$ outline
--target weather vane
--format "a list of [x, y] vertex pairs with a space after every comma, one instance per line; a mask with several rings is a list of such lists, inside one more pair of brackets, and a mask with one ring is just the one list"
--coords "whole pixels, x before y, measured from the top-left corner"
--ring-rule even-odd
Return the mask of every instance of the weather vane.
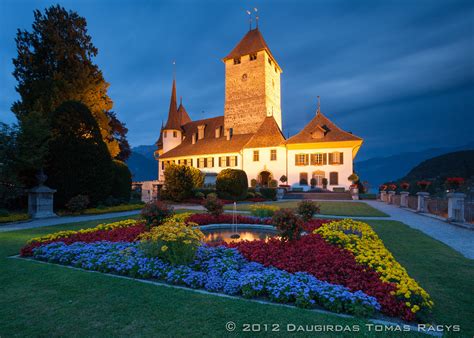
[[318, 94], [317, 99], [317, 113], [320, 113], [320, 97]]
[[[259, 17], [256, 13], [256, 27], [258, 30], [258, 23]], [[255, 6], [254, 8], [255, 14], [256, 12], [257, 14], [258, 10]]]
[[253, 29], [252, 28], [252, 18], [251, 14], [252, 14], [250, 10], [246, 10], [247, 13], [249, 17], [249, 30]]

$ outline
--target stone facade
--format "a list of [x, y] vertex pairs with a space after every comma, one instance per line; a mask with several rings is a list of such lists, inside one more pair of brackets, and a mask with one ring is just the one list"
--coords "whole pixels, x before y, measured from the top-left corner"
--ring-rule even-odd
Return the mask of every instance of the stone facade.
[[274, 117], [281, 129], [282, 125], [281, 119], [280, 88], [280, 70], [271, 59], [267, 52], [264, 50], [256, 53], [256, 59], [251, 60], [250, 55], [240, 56], [240, 63], [234, 63], [234, 59], [229, 59], [225, 61], [225, 90], [224, 125], [226, 130], [232, 128], [234, 134], [244, 134], [255, 133], [267, 115]]

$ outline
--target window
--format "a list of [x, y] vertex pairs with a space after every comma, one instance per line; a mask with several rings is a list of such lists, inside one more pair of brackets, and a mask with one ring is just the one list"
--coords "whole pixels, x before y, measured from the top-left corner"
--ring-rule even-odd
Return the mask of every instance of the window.
[[272, 62], [270, 58], [268, 58], [268, 62], [271, 66], [272, 64]]
[[221, 156], [223, 157], [219, 157], [219, 167], [225, 167], [229, 166], [227, 164], [227, 157], [225, 156]]
[[332, 185], [338, 185], [338, 172], [330, 172], [329, 177], [329, 184]]
[[197, 163], [197, 167], [200, 168], [205, 168], [206, 166], [206, 158], [199, 158]]
[[177, 136], [177, 131], [173, 131], [173, 137], [176, 138]]
[[259, 152], [260, 151], [256, 150], [254, 151], [253, 152], [253, 161], [255, 162], [259, 161]]
[[200, 125], [196, 128], [198, 128], [198, 140], [200, 140], [204, 138], [205, 126], [206, 125]]
[[277, 159], [277, 153], [276, 149], [272, 149], [270, 152], [270, 160], [272, 161], [276, 161]]
[[214, 167], [214, 159], [213, 157], [209, 157], [208, 159], [207, 157], [207, 161], [206, 166], [207, 168], [211, 168]]
[[295, 165], [298, 166], [303, 166], [308, 165], [308, 154], [296, 154], [295, 157]]
[[326, 164], [326, 154], [318, 153], [311, 155], [311, 165], [321, 165]]
[[276, 73], [278, 72], [276, 65], [274, 68]]
[[300, 177], [299, 184], [302, 185], [307, 185], [308, 183], [308, 174], [304, 172], [304, 173], [302, 172], [301, 174], [300, 172]]
[[329, 164], [334, 164], [336, 165], [343, 164], [343, 153], [341, 152], [334, 152], [329, 154]]
[[165, 168], [165, 163], [163, 160], [161, 163], [161, 169], [164, 170]]
[[237, 156], [232, 156], [228, 157], [228, 160], [229, 166], [234, 167], [238, 165], [237, 160]]
[[241, 62], [241, 60], [239, 56], [238, 58], [234, 58], [234, 65], [242, 63]]
[[221, 135], [222, 130], [222, 126], [221, 126], [215, 129], [215, 138], [219, 138]]
[[257, 54], [255, 53], [251, 54], [250, 55], [249, 58], [250, 56], [250, 61], [252, 61], [257, 59]]

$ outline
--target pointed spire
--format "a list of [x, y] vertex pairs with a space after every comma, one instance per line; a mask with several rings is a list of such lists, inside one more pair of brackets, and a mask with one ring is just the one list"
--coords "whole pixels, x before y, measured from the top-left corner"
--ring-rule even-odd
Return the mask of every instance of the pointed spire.
[[179, 130], [181, 125], [179, 116], [178, 112], [176, 94], [176, 82], [175, 78], [173, 78], [172, 89], [168, 117], [167, 122], [165, 126], [165, 129], [170, 129]]

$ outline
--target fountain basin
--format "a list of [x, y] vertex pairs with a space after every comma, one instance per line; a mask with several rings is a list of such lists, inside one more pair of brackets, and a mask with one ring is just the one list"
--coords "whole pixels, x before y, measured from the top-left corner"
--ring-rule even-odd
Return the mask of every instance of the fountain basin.
[[[269, 225], [247, 224], [211, 224], [207, 225], [201, 226], [199, 228], [205, 236], [204, 241], [208, 243], [224, 242], [228, 243], [233, 242], [237, 242], [245, 240], [251, 241], [254, 240], [265, 240], [272, 237], [276, 237], [278, 233], [275, 227]], [[238, 238], [235, 238], [237, 233]]]

